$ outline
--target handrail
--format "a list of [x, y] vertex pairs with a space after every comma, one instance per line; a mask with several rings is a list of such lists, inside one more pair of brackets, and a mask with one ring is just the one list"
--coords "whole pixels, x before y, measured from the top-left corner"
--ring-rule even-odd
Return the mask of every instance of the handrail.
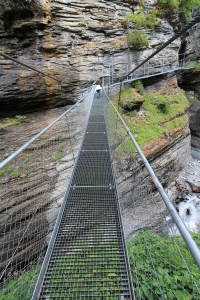
[[[0, 164], [0, 170], [4, 167], [10, 162], [24, 150], [37, 139], [50, 128], [57, 122], [65, 115], [74, 108], [81, 102], [82, 102], [85, 97], [85, 96], [81, 99], [75, 104], [70, 108], [67, 110], [60, 116], [50, 124], [46, 127], [30, 140], [17, 150], [7, 158], [3, 161]], [[91, 88], [87, 89], [90, 91]]]
[[107, 99], [114, 109], [119, 118], [121, 122], [125, 128], [133, 143], [145, 166], [155, 185], [155, 186], [160, 194], [167, 208], [178, 228], [194, 259], [198, 267], [200, 268], [200, 250], [193, 239], [186, 227], [170, 200], [165, 191], [163, 187], [159, 181], [150, 165], [142, 151], [137, 143], [130, 130], [123, 119], [120, 114], [107, 95], [104, 90]]

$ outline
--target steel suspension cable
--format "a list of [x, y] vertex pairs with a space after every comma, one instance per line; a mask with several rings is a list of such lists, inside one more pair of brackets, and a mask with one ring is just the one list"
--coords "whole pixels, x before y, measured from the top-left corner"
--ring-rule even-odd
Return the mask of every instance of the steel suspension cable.
[[200, 21], [200, 15], [199, 15], [185, 25], [184, 27], [171, 38], [160, 47], [143, 61], [136, 67], [128, 73], [122, 77], [120, 81], [122, 81], [131, 74], [148, 61], [162, 50], [165, 48], [175, 40], [197, 23], [199, 23]]
[[30, 66], [17, 60], [13, 58], [8, 55], [4, 54], [5, 53], [0, 52], [0, 55], [7, 59], [8, 59], [16, 63], [21, 65], [34, 71], [50, 78], [60, 83], [60, 85], [62, 81], [63, 82], [62, 80], [58, 79], [47, 74], [41, 71], [36, 69], [36, 68]]

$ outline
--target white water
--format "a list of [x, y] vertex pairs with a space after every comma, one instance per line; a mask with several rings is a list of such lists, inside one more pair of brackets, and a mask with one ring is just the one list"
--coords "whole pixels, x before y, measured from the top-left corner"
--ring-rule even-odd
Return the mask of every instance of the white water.
[[[187, 196], [186, 201], [180, 203], [179, 206], [179, 214], [181, 218], [185, 224], [188, 230], [196, 233], [200, 232], [200, 200], [197, 196], [193, 195], [194, 196]], [[180, 234], [178, 229], [177, 229], [176, 225], [173, 225], [171, 229], [171, 234], [174, 235], [178, 235]]]

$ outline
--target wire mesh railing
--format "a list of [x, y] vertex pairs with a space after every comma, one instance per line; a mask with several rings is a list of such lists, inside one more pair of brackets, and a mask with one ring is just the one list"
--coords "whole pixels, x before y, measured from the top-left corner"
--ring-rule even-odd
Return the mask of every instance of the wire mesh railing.
[[[91, 89], [90, 93], [86, 92], [84, 99], [70, 109], [41, 135], [14, 158], [1, 168], [0, 175], [0, 184], [1, 188], [0, 203], [0, 264], [1, 282], [0, 299], [30, 299], [32, 295], [43, 259], [51, 236], [58, 213], [64, 197], [85, 127], [91, 100], [93, 97], [93, 92]], [[24, 130], [28, 130], [29, 136], [33, 136], [38, 128], [40, 121], [34, 123], [30, 122], [25, 125]], [[15, 140], [22, 141], [24, 137], [19, 134], [25, 134], [25, 131], [15, 130]], [[6, 147], [1, 148], [1, 157], [5, 157]], [[51, 115], [48, 121], [53, 119], [55, 117]]]
[[[200, 299], [199, 269], [185, 243], [181, 235], [174, 236], [172, 228], [176, 226], [161, 197], [158, 192], [152, 179], [149, 175], [139, 155], [128, 134], [126, 129], [121, 122], [107, 95], [109, 89], [105, 88], [104, 103], [106, 114], [106, 120], [111, 151], [116, 176], [117, 188], [120, 197], [123, 225], [127, 242], [135, 296], [136, 299]], [[194, 235], [195, 242], [200, 246], [199, 234]]]
[[63, 204], [59, 214], [41, 271], [32, 299], [125, 299], [133, 299], [132, 285], [130, 278], [130, 273], [124, 240], [118, 202], [115, 187], [107, 137], [102, 102], [100, 98], [95, 97], [91, 109], [90, 115], [83, 140]]
[[[195, 62], [187, 62], [185, 58], [178, 60], [173, 57], [172, 56], [170, 60], [165, 57], [159, 56], [157, 55], [156, 57], [151, 59], [144, 64], [140, 67], [133, 73], [124, 78], [123, 82], [130, 82], [164, 74], [195, 68], [198, 66], [198, 62], [194, 61]], [[104, 65], [101, 72], [99, 69], [99, 76], [103, 78], [105, 86], [115, 84], [119, 84], [120, 80], [133, 69], [143, 61], [134, 61], [127, 63], [118, 62], [116, 63], [112, 63], [108, 66]]]

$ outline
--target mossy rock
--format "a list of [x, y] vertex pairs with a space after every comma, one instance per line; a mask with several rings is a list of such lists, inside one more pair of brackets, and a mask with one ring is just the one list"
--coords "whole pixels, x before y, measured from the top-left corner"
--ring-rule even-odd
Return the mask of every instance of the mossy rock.
[[132, 110], [140, 108], [140, 107], [144, 101], [144, 97], [143, 97], [138, 93], [137, 93], [136, 89], [132, 88], [130, 88], [123, 91], [122, 90], [120, 101], [120, 106], [125, 110]]

